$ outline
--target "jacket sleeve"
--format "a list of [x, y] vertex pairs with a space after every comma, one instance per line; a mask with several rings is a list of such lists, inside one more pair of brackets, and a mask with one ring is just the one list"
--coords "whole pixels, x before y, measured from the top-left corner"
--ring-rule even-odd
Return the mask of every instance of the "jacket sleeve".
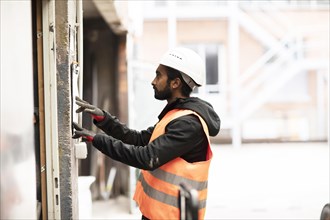
[[188, 153], [198, 144], [202, 143], [205, 137], [202, 127], [198, 119], [190, 115], [188, 116], [183, 116], [174, 120], [167, 125], [165, 134], [162, 135], [150, 143], [143, 145], [136, 146], [131, 144], [126, 144], [116, 138], [103, 134], [98, 134], [94, 137], [93, 144], [100, 151], [113, 159], [134, 167], [146, 170], [153, 170], [161, 166], [169, 161]]
[[143, 145], [141, 146], [148, 144], [150, 138], [153, 131], [153, 127], [150, 127], [146, 130], [138, 131], [131, 129], [130, 129], [124, 124], [119, 121], [117, 117], [113, 116], [107, 112], [104, 111], [105, 119], [100, 122], [96, 122], [98, 121], [94, 120], [94, 124], [103, 131], [107, 134], [127, 144], [136, 145], [138, 146]]

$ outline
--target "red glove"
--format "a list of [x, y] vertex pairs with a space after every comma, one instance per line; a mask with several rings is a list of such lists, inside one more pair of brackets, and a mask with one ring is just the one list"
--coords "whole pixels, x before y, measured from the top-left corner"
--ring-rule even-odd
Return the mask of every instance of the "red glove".
[[94, 119], [98, 122], [100, 122], [104, 120], [105, 116], [103, 115], [104, 116], [98, 115], [91, 114], [91, 115], [93, 118]]

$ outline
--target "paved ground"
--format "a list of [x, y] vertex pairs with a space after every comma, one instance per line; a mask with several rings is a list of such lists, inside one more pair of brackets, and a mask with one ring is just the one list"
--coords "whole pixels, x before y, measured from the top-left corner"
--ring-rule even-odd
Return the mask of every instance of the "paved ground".
[[[309, 143], [307, 144], [257, 144], [243, 145], [241, 149], [234, 149], [229, 146], [213, 146], [214, 158], [210, 169], [209, 186], [209, 194], [207, 206], [206, 219], [275, 219], [316, 220], [320, 218], [320, 213], [324, 204], [330, 201], [329, 188], [329, 165], [330, 155], [328, 143]], [[128, 214], [128, 199], [124, 197], [120, 197], [115, 200], [93, 202], [93, 219], [140, 219], [140, 213]]]

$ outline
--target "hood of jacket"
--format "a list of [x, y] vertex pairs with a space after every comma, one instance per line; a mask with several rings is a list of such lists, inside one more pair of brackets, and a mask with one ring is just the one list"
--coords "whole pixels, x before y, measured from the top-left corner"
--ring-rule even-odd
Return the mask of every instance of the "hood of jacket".
[[210, 136], [216, 136], [220, 130], [221, 121], [218, 115], [214, 110], [211, 104], [199, 98], [195, 97], [190, 97], [188, 98], [179, 98], [175, 101], [166, 105], [162, 112], [161, 113], [158, 117], [160, 121], [164, 116], [165, 116], [167, 112], [173, 109], [188, 109], [193, 111], [197, 113], [203, 118], [206, 123], [208, 127]]

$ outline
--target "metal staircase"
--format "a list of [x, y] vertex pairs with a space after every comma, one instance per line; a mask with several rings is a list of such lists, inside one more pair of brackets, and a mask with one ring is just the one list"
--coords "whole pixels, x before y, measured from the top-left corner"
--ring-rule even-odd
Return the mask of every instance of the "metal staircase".
[[[244, 72], [240, 74], [239, 85], [241, 93], [239, 102], [242, 110], [239, 116], [240, 120], [244, 120], [260, 107], [277, 91], [297, 74], [312, 69], [328, 68], [329, 64], [327, 60], [312, 60], [305, 55], [311, 47], [307, 46], [316, 43], [304, 40], [305, 38], [304, 33], [300, 33], [290, 30], [285, 36], [278, 40], [278, 36], [274, 36], [268, 31], [254, 20], [248, 13], [241, 9], [238, 9], [238, 21], [241, 27], [245, 29], [263, 44], [269, 48], [263, 55]], [[271, 17], [266, 13], [258, 14], [258, 20], [267, 20], [270, 24]], [[282, 29], [282, 26], [276, 29]], [[264, 16], [263, 19], [259, 16]], [[274, 20], [272, 24], [276, 23]]]
[[[303, 32], [298, 29], [285, 29], [282, 20], [276, 19], [273, 9], [271, 14], [263, 9], [257, 11], [250, 12], [243, 7], [238, 6], [236, 10], [238, 24], [241, 27], [267, 48], [266, 52], [254, 63], [242, 73], [239, 76], [238, 82], [239, 93], [236, 98], [239, 106], [239, 111], [236, 111], [236, 114], [231, 116], [231, 122], [240, 124], [263, 105], [277, 92], [296, 75], [310, 70], [329, 69], [329, 62], [326, 57], [322, 60], [309, 58], [308, 55], [311, 50], [317, 50], [320, 45], [314, 40], [308, 40], [307, 34], [313, 31], [317, 31], [322, 32], [327, 31], [327, 27], [314, 27], [304, 28]], [[241, 128], [233, 123], [229, 129], [235, 130]], [[241, 143], [237, 139], [234, 143]], [[236, 136], [233, 133], [233, 138]]]
[[[328, 80], [329, 62], [329, 54], [315, 57], [324, 57], [324, 60], [313, 60], [309, 55], [319, 49], [319, 42], [324, 47], [325, 42], [329, 36], [329, 28], [316, 26], [310, 27], [294, 26], [295, 21], [289, 19], [287, 13], [282, 8], [291, 10], [302, 6], [302, 1], [261, 1], [257, 0], [241, 1], [226, 1], [212, 1], [209, 6], [206, 2], [195, 4], [194, 0], [181, 3], [176, 2], [175, 9], [175, 19], [169, 15], [169, 3], [156, 1], [154, 5], [149, 4], [148, 12], [144, 18], [150, 20], [168, 19], [168, 30], [176, 30], [176, 20], [224, 20], [226, 30], [222, 33], [224, 40], [225, 53], [221, 73], [221, 92], [212, 94], [206, 89], [200, 88], [197, 95], [211, 103], [222, 118], [222, 129], [232, 133], [233, 139], [241, 141], [240, 131], [243, 123], [255, 113], [298, 74], [312, 71], [327, 75], [321, 79]], [[242, 30], [257, 41], [266, 51], [260, 57], [241, 73], [238, 67], [242, 64], [239, 60], [240, 54], [239, 36]], [[140, 69], [147, 68], [130, 61], [132, 69]], [[311, 5], [318, 5], [317, 1], [312, 1], [304, 6], [304, 10], [309, 10]], [[320, 42], [314, 39], [315, 35], [324, 36]], [[319, 3], [320, 8], [328, 9], [328, 4]], [[174, 34], [169, 34], [169, 38], [175, 36]], [[309, 38], [312, 32], [313, 37]]]

